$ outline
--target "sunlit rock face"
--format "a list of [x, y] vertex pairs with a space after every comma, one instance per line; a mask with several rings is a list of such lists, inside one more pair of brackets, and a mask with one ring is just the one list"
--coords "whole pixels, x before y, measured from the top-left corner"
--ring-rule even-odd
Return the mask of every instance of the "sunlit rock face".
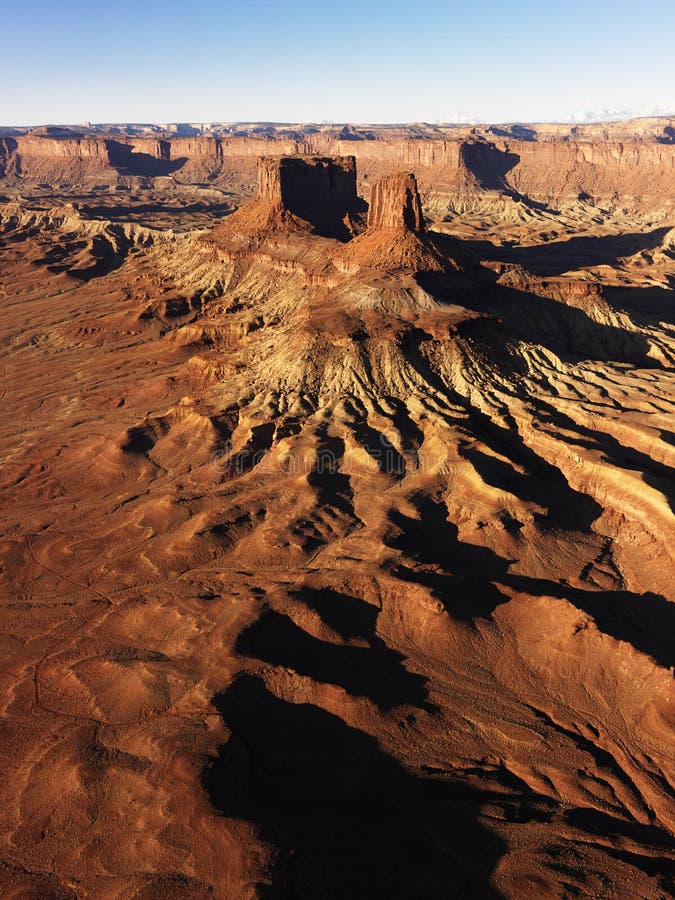
[[423, 233], [426, 227], [416, 180], [413, 173], [388, 175], [376, 182], [371, 193], [368, 217], [368, 227]]

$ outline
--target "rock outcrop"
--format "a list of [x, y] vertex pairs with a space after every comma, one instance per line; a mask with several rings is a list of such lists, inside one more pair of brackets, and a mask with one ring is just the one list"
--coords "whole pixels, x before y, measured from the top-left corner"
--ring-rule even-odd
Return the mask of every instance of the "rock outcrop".
[[258, 161], [257, 193], [252, 201], [242, 207], [224, 222], [215, 238], [262, 237], [281, 226], [285, 229], [307, 231], [324, 236], [344, 239], [354, 234], [358, 228], [365, 205], [358, 196], [356, 185], [356, 162], [354, 156], [338, 157], [295, 157], [261, 157]]
[[[356, 195], [357, 172], [354, 157], [262, 157], [258, 164], [258, 188], [254, 199], [240, 208], [202, 240], [231, 258], [261, 252], [261, 245], [276, 237], [309, 234], [341, 240], [343, 245], [332, 243], [324, 248], [324, 257], [342, 274], [371, 270], [413, 274], [448, 269], [448, 259], [438, 252], [426, 227], [415, 175], [407, 172], [386, 176], [373, 184], [366, 230], [362, 211], [367, 204]], [[278, 265], [279, 247], [275, 246], [273, 253]]]
[[356, 179], [356, 161], [354, 156], [337, 157], [264, 157], [258, 163], [258, 199], [272, 204], [311, 224], [315, 230], [330, 232], [338, 231], [344, 219], [355, 212], [359, 204]]
[[388, 175], [374, 185], [371, 196], [368, 219], [368, 228], [383, 228], [401, 231], [410, 231], [417, 234], [425, 233], [426, 228], [416, 179], [414, 173]]
[[353, 156], [338, 157], [264, 157], [260, 159], [258, 167], [258, 193], [260, 198], [282, 204], [291, 211], [302, 211], [309, 202], [313, 207], [320, 203], [341, 203], [347, 211], [357, 198], [356, 185], [356, 162]]
[[411, 173], [400, 173], [386, 176], [372, 186], [366, 233], [354, 239], [335, 259], [337, 268], [351, 270], [364, 268], [415, 273], [425, 271], [439, 271], [446, 268], [447, 262], [436, 251], [427, 232], [415, 175]]

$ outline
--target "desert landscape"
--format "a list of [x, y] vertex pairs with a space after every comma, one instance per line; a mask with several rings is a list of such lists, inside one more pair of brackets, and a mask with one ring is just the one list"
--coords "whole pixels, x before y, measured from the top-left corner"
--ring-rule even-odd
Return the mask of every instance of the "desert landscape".
[[666, 898], [672, 896], [675, 849], [673, 720], [675, 500], [675, 116], [585, 125], [303, 125], [97, 126], [0, 129], [0, 516], [1, 754], [0, 895], [5, 898], [466, 898]]

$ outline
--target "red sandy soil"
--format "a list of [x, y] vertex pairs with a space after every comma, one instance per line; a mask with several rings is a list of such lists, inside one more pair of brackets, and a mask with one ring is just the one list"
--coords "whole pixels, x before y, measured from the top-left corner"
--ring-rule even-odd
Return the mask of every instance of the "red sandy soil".
[[7, 898], [546, 897], [670, 897], [674, 854], [672, 784], [674, 353], [675, 248], [670, 145], [637, 135], [644, 161], [614, 169], [606, 135], [591, 144], [595, 160], [560, 173], [548, 156], [569, 154], [569, 144], [551, 139], [521, 142], [518, 178], [475, 159], [462, 185], [448, 178], [447, 160], [402, 164], [395, 138], [366, 141], [356, 154], [364, 194], [381, 174], [418, 173], [428, 229], [394, 222], [402, 175], [383, 198], [390, 212], [338, 239], [277, 211], [261, 219], [254, 204], [226, 218], [252, 191], [254, 172], [223, 160], [214, 187], [173, 174], [114, 171], [114, 185], [45, 153], [38, 173], [7, 167], [0, 185], [1, 504], [0, 583], [2, 595], [0, 893]]

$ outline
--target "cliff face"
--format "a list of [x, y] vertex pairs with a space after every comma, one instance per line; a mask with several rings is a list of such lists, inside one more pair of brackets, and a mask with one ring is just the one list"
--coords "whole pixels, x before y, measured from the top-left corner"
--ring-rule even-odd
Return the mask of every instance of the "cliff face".
[[367, 231], [350, 242], [335, 258], [336, 265], [341, 271], [353, 272], [365, 269], [414, 273], [440, 271], [446, 268], [449, 261], [442, 259], [427, 232], [415, 175], [411, 173], [399, 173], [383, 177], [373, 185], [371, 192]]
[[[41, 182], [64, 185], [71, 184], [75, 185], [92, 179], [109, 181], [109, 176], [116, 174], [110, 164], [107, 141], [100, 139], [60, 139], [27, 135], [8, 140], [13, 141], [5, 166], [5, 177], [13, 179], [21, 178], [22, 182]], [[0, 163], [0, 175], [2, 167]]]
[[10, 162], [16, 158], [16, 139], [11, 137], [0, 138], [0, 179], [6, 175]]
[[238, 235], [264, 235], [277, 226], [303, 228], [329, 237], [346, 237], [352, 230], [364, 206], [357, 193], [355, 157], [263, 157], [258, 160], [257, 177], [257, 192], [253, 200], [242, 207], [224, 222], [221, 230], [224, 237]]
[[190, 137], [188, 138], [177, 138], [173, 139], [169, 142], [173, 158], [179, 158], [183, 157], [189, 159], [197, 158], [218, 159], [222, 161], [223, 155], [222, 145], [221, 141], [211, 137]]
[[375, 184], [371, 193], [368, 221], [368, 228], [382, 228], [421, 233], [426, 230], [420, 198], [415, 177], [412, 173], [387, 176]]
[[[484, 177], [492, 178], [494, 187], [500, 181], [524, 195], [538, 201], [559, 203], [586, 194], [598, 199], [610, 198], [619, 193], [624, 202], [637, 199], [647, 202], [675, 197], [675, 145], [654, 143], [598, 143], [502, 141], [491, 144], [469, 144], [464, 147], [464, 159], [469, 169]], [[480, 169], [473, 166], [480, 155]]]
[[607, 129], [608, 139], [574, 140], [569, 128], [564, 134], [544, 129], [540, 140], [533, 129], [513, 128], [509, 131], [494, 127], [490, 135], [468, 135], [454, 140], [429, 137], [345, 138], [337, 134], [307, 132], [302, 139], [268, 135], [232, 137], [199, 136], [164, 139], [145, 137], [115, 136], [60, 138], [30, 134], [6, 139], [0, 154], [0, 178], [80, 184], [92, 178], [112, 184], [121, 176], [137, 175], [151, 177], [172, 174], [181, 183], [198, 184], [209, 181], [245, 195], [254, 187], [256, 158], [292, 156], [352, 157], [358, 162], [362, 189], [366, 196], [372, 180], [401, 170], [414, 171], [425, 192], [432, 187], [439, 213], [462, 197], [476, 203], [476, 195], [491, 190], [553, 208], [586, 198], [609, 207], [619, 202], [646, 212], [675, 202], [675, 146], [667, 136], [617, 141]]
[[94, 158], [108, 161], [108, 141], [101, 139], [59, 139], [27, 135], [16, 138], [16, 152], [23, 158], [56, 159], [89, 159]]
[[340, 157], [268, 157], [261, 159], [258, 168], [258, 195], [260, 199], [279, 204], [290, 212], [313, 223], [325, 219], [342, 219], [357, 203], [356, 162], [353, 156]]

